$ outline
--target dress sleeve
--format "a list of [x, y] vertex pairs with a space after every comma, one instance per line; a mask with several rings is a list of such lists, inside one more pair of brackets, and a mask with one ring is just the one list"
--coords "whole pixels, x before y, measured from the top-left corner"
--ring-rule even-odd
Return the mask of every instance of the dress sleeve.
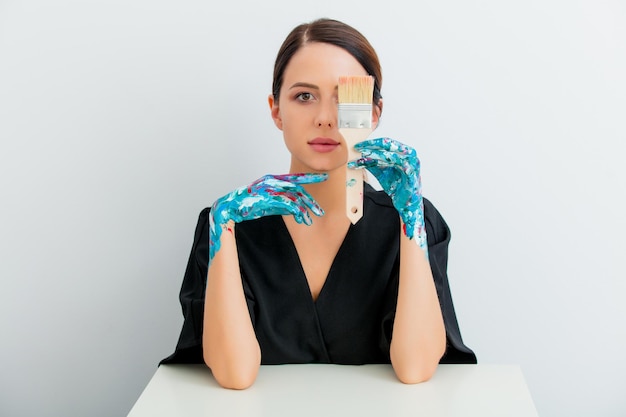
[[174, 353], [160, 362], [160, 364], [179, 363], [203, 363], [202, 344], [202, 337], [205, 291], [208, 270], [209, 250], [209, 208], [205, 208], [200, 214], [196, 228], [191, 252], [188, 262], [179, 296], [184, 319], [182, 329]]
[[424, 198], [424, 210], [430, 263], [443, 316], [447, 337], [446, 352], [439, 363], [463, 363], [474, 364], [478, 362], [473, 351], [465, 345], [462, 339], [451, 295], [447, 272], [448, 256], [448, 248], [451, 236], [450, 229], [441, 215], [432, 203]]

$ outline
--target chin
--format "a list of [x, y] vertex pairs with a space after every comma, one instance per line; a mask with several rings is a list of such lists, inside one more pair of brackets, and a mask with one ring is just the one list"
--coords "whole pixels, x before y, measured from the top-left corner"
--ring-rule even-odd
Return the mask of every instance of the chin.
[[345, 163], [338, 164], [336, 163], [328, 163], [328, 161], [323, 161], [325, 162], [304, 164], [298, 163], [296, 164], [292, 164], [292, 171], [295, 172], [320, 173], [328, 173], [342, 169], [346, 167]]
[[338, 166], [334, 166], [318, 167], [314, 168], [314, 172], [325, 173], [330, 173], [342, 171], [345, 169], [345, 165], [342, 165]]

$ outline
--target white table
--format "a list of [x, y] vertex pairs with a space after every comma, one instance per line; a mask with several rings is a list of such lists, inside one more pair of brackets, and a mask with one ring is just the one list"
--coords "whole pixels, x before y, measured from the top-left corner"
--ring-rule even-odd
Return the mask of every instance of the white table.
[[519, 365], [440, 365], [432, 379], [424, 383], [406, 386], [397, 380], [390, 365], [370, 365], [356, 366], [309, 364], [262, 366], [253, 387], [240, 391], [221, 388], [216, 382], [208, 368], [203, 365], [161, 365], [130, 412], [127, 417], [142, 417], [247, 416], [288, 417], [371, 416], [390, 417], [397, 416], [417, 416], [538, 417]]

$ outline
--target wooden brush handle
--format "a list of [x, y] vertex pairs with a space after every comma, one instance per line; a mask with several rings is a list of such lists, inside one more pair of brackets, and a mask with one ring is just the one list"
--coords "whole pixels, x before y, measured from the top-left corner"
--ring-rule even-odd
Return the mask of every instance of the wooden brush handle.
[[[364, 172], [360, 169], [347, 169], [346, 178], [346, 214], [352, 224], [356, 224], [361, 218], [363, 214], [363, 180]], [[356, 152], [349, 152], [349, 161], [360, 157], [360, 153]]]
[[[352, 224], [356, 224], [360, 220], [363, 215], [363, 191], [364, 171], [361, 169], [350, 169], [346, 168], [346, 214]], [[360, 152], [354, 150], [354, 145], [359, 142], [367, 138], [371, 132], [371, 129], [340, 129], [348, 148], [348, 160], [350, 161], [361, 157]]]

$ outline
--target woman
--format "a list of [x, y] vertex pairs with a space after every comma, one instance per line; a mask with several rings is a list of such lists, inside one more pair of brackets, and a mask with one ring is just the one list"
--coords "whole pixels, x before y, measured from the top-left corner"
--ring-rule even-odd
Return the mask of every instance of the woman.
[[[439, 363], [476, 363], [475, 355], [462, 342], [453, 308], [446, 273], [449, 229], [433, 205], [421, 196], [419, 164], [414, 150], [392, 139], [374, 139], [357, 145], [363, 157], [356, 161], [347, 161], [347, 146], [337, 127], [337, 88], [339, 76], [374, 76], [372, 127], [376, 127], [384, 107], [380, 92], [382, 77], [377, 54], [366, 39], [355, 29], [337, 20], [321, 19], [296, 27], [285, 40], [275, 62], [273, 88], [268, 100], [274, 124], [281, 130], [292, 159], [288, 174], [264, 177], [221, 198], [201, 213], [180, 297], [185, 320], [175, 354], [161, 363], [204, 361], [222, 387], [243, 389], [254, 383], [260, 364], [324, 362], [343, 364], [390, 363], [400, 381], [414, 384], [430, 379]], [[365, 183], [363, 218], [353, 226], [345, 215], [346, 163], [350, 169], [366, 169], [377, 178], [383, 190], [377, 191]], [[426, 237], [420, 246], [419, 237]]]

